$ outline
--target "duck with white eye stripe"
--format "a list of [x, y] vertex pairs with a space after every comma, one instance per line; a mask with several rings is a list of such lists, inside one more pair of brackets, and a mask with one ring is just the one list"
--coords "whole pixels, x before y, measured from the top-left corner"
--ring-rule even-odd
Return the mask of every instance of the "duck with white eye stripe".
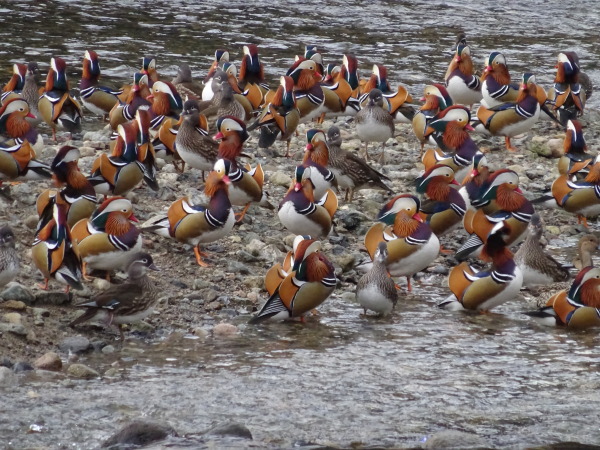
[[362, 276], [357, 285], [356, 292], [356, 299], [363, 308], [365, 316], [368, 310], [372, 310], [380, 315], [384, 316], [390, 313], [396, 305], [398, 296], [396, 287], [387, 270], [386, 263], [388, 256], [387, 244], [384, 242], [380, 242], [374, 255], [372, 268], [369, 272]]
[[459, 43], [456, 48], [455, 54], [447, 70], [444, 78], [448, 92], [454, 103], [469, 106], [469, 110], [474, 103], [480, 102], [482, 98], [480, 79], [474, 73], [473, 62], [471, 58], [469, 46]]

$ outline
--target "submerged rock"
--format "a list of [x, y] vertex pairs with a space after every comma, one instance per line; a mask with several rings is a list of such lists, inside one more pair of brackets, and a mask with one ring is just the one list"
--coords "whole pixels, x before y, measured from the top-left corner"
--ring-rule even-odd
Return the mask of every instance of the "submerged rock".
[[136, 421], [126, 425], [120, 430], [105, 441], [101, 447], [114, 449], [129, 448], [133, 446], [144, 446], [164, 439], [169, 436], [177, 436], [176, 432], [171, 426], [156, 423]]
[[0, 367], [0, 387], [15, 386], [18, 382], [18, 381], [17, 377], [14, 372], [10, 369], [4, 366]]
[[490, 448], [487, 442], [482, 438], [474, 434], [453, 430], [444, 430], [430, 436], [423, 445], [423, 448], [428, 449], [473, 449]]
[[252, 440], [253, 439], [252, 435], [250, 431], [245, 425], [233, 422], [231, 423], [223, 423], [216, 426], [211, 429], [205, 433], [207, 435], [229, 437], [235, 437], [239, 438]]
[[85, 365], [76, 363], [77, 364], [71, 364], [67, 370], [68, 374], [76, 378], [89, 379], [95, 378], [99, 378], [100, 374], [93, 369]]

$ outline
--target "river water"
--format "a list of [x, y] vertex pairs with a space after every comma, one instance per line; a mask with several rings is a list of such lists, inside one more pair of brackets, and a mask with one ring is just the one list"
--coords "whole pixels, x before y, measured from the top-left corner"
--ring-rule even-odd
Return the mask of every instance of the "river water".
[[[226, 420], [244, 423], [254, 433], [255, 447], [282, 448], [314, 442], [344, 445], [416, 446], [438, 431], [452, 429], [481, 435], [491, 446], [509, 448], [563, 441], [600, 443], [600, 388], [598, 338], [596, 333], [539, 328], [520, 312], [529, 308], [524, 302], [510, 302], [488, 315], [450, 314], [432, 307], [436, 299], [447, 294], [438, 279], [424, 279], [413, 295], [401, 298], [396, 314], [386, 319], [360, 318], [361, 309], [342, 300], [339, 292], [322, 306], [320, 316], [306, 324], [278, 324], [249, 328], [240, 317], [241, 335], [230, 339], [200, 339], [183, 335], [148, 344], [132, 339], [120, 353], [87, 355], [82, 362], [96, 367], [115, 368], [115, 376], [93, 381], [77, 381], [37, 375], [22, 379], [20, 386], [2, 394], [0, 424], [1, 447], [93, 448], [125, 422], [140, 418], [170, 423], [180, 434], [200, 432]], [[516, 2], [398, 1], [256, 1], [252, 3], [210, 0], [191, 4], [182, 1], [2, 2], [0, 65], [8, 70], [12, 62], [38, 60], [44, 74], [51, 55], [66, 58], [75, 81], [85, 48], [98, 51], [105, 78], [119, 84], [137, 69], [142, 55], [156, 54], [160, 75], [172, 76], [179, 62], [189, 62], [197, 76], [205, 74], [215, 48], [228, 47], [235, 62], [239, 60], [243, 43], [258, 43], [268, 77], [275, 78], [287, 68], [306, 43], [323, 47], [326, 62], [339, 61], [344, 51], [356, 53], [364, 75], [375, 61], [387, 64], [392, 85], [402, 81], [417, 98], [424, 84], [442, 79], [456, 31], [466, 30], [478, 68], [490, 50], [503, 50], [516, 80], [523, 71], [533, 71], [543, 85], [551, 84], [557, 52], [576, 49], [586, 72], [596, 81], [599, 77], [600, 42], [597, 37], [596, 1], [582, 1], [567, 10], [559, 0]], [[245, 446], [241, 442], [206, 442], [197, 436], [171, 440], [171, 446]], [[26, 433], [33, 424], [40, 433]]]

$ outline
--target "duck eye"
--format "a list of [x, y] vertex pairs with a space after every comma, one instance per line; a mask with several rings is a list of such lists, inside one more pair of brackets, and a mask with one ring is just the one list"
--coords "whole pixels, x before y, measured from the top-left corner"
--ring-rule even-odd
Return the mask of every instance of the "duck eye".
[[144, 258], [142, 261], [143, 263], [147, 263], [148, 261], [148, 260]]

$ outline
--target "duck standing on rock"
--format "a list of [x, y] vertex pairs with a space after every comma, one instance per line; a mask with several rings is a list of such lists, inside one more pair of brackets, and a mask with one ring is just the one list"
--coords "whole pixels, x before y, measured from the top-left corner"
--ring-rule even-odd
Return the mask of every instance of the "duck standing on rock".
[[395, 283], [390, 277], [386, 267], [386, 263], [388, 256], [387, 244], [384, 242], [380, 242], [374, 255], [373, 261], [373, 265], [369, 272], [362, 276], [358, 282], [356, 289], [356, 299], [363, 308], [365, 316], [368, 310], [374, 311], [380, 315], [387, 315], [393, 310], [397, 302], [398, 295]]
[[322, 198], [328, 190], [334, 187], [338, 188], [337, 180], [333, 172], [328, 169], [329, 161], [329, 150], [324, 131], [317, 129], [311, 129], [306, 132], [307, 143], [304, 154], [302, 165], [306, 168], [311, 167], [311, 179], [314, 185], [314, 197], [318, 199]]
[[12, 230], [9, 226], [5, 225], [0, 228], [0, 287], [4, 286], [14, 279], [18, 274], [20, 270], [20, 259], [15, 248], [15, 236]]
[[394, 136], [394, 123], [393, 119], [388, 112], [383, 107], [383, 93], [378, 89], [373, 89], [368, 96], [368, 104], [359, 111], [355, 116], [356, 132], [360, 140], [365, 143], [364, 156], [365, 160], [368, 160], [368, 142], [382, 142], [382, 150], [378, 160], [381, 165], [385, 160], [385, 143]]
[[159, 271], [150, 254], [143, 252], [134, 253], [127, 265], [127, 281], [122, 284], [114, 285], [85, 302], [77, 304], [74, 306], [86, 308], [85, 312], [69, 324], [70, 328], [89, 320], [96, 319], [105, 322], [108, 327], [115, 323], [118, 327], [120, 334], [120, 341], [124, 342], [124, 335], [122, 325], [141, 321], [152, 313], [153, 309], [157, 302], [159, 292], [154, 283], [147, 275], [147, 270]]
[[560, 175], [568, 175], [572, 181], [582, 180], [586, 176], [589, 171], [589, 166], [594, 162], [594, 155], [586, 153], [587, 147], [580, 122], [576, 120], [568, 120], [567, 127], [563, 146], [564, 154], [559, 158], [558, 165], [558, 170]]

